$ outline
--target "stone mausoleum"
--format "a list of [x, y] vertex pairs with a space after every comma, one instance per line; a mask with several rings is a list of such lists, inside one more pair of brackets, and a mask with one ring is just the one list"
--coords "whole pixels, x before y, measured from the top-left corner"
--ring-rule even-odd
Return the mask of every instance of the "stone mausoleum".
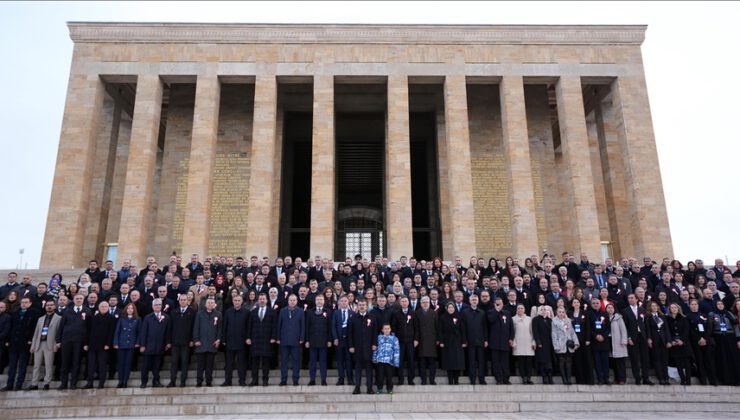
[[174, 251], [186, 255], [343, 257], [354, 254], [453, 258], [523, 256], [548, 252], [585, 252], [596, 262], [607, 256], [672, 256], [672, 248], [641, 55], [646, 26], [289, 25], [275, 24], [119, 23], [73, 22], [68, 24], [74, 49], [41, 263], [42, 268], [83, 267], [90, 258], [130, 259], [141, 267], [147, 254], [163, 260]]

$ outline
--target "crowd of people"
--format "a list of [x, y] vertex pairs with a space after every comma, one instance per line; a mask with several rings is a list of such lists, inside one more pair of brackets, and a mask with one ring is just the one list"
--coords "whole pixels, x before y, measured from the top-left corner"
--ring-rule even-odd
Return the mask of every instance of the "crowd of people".
[[[140, 270], [125, 260], [118, 270], [107, 260], [102, 268], [93, 259], [84, 273], [71, 281], [58, 274], [36, 284], [29, 274], [8, 273], [7, 282], [0, 287], [0, 369], [7, 370], [7, 384], [0, 391], [49, 389], [52, 380], [60, 380], [59, 389], [78, 388], [105, 387], [106, 380], [117, 378], [119, 388], [127, 388], [131, 370], [141, 368], [140, 387], [162, 387], [163, 358], [169, 354], [169, 387], [186, 386], [191, 356], [196, 357], [196, 387], [213, 385], [215, 355], [224, 353], [224, 386], [232, 386], [235, 369], [239, 386], [268, 386], [269, 371], [280, 367], [280, 385], [298, 385], [301, 367], [308, 366], [310, 385], [327, 385], [327, 369], [337, 368], [337, 385], [354, 385], [354, 393], [360, 393], [364, 379], [366, 393], [392, 392], [395, 383], [436, 385], [437, 367], [445, 370], [449, 384], [458, 384], [462, 374], [473, 384], [486, 384], [486, 376], [493, 376], [497, 384], [509, 384], [514, 371], [524, 384], [532, 384], [532, 376], [541, 376], [542, 383], [551, 385], [556, 374], [564, 384], [626, 384], [628, 359], [635, 384], [669, 384], [669, 369], [676, 369], [682, 384], [740, 385], [740, 270], [733, 271], [719, 258], [707, 269], [699, 259], [683, 265], [680, 261], [625, 258], [593, 265], [584, 253], [578, 260], [566, 251], [559, 260], [550, 255], [500, 260], [471, 257], [467, 264], [460, 257], [448, 265], [438, 258], [428, 261], [402, 257], [396, 262], [378, 256], [371, 262], [357, 256], [336, 264], [330, 259], [276, 258], [271, 265], [267, 258], [192, 257], [186, 264], [174, 253], [162, 269], [152, 256]], [[26, 384], [26, 371], [33, 357], [31, 383]]]

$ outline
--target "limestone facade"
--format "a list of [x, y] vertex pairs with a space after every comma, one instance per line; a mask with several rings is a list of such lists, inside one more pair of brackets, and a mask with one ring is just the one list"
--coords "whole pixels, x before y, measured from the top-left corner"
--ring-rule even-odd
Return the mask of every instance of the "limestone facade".
[[339, 112], [336, 85], [354, 80], [385, 85], [386, 111], [383, 176], [385, 254], [393, 259], [414, 254], [414, 227], [412, 205], [409, 123], [416, 110], [410, 103], [409, 87], [430, 84], [440, 92], [428, 108], [435, 113], [437, 188], [440, 239], [439, 252], [445, 260], [476, 255], [484, 258], [585, 251], [593, 261], [601, 261], [603, 252], [612, 257], [671, 257], [673, 253], [640, 50], [646, 26], [299, 25], [110, 23], [73, 22], [68, 24], [75, 45], [41, 263], [42, 268], [78, 268], [92, 258], [102, 259], [115, 247], [119, 264], [126, 257], [141, 266], [149, 254], [163, 261], [173, 252], [184, 254], [277, 257], [284, 195], [283, 136], [287, 108], [280, 98], [290, 85], [304, 84], [311, 99], [311, 170], [309, 254], [343, 259], [345, 255], [334, 255], [337, 212], [335, 120]]

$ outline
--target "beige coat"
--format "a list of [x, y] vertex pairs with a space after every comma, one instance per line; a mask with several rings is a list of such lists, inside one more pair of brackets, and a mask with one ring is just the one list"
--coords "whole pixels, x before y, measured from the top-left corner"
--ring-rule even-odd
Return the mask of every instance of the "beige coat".
[[611, 320], [611, 329], [612, 349], [610, 357], [615, 358], [624, 358], [628, 357], [628, 336], [625, 324], [623, 318], [620, 314], [615, 313], [614, 317]]
[[514, 342], [516, 346], [513, 349], [512, 354], [515, 356], [534, 356], [534, 351], [533, 346], [534, 342], [532, 330], [532, 318], [526, 315], [522, 317], [516, 316], [511, 317], [514, 327]]
[[31, 353], [33, 353], [39, 350], [53, 351], [55, 345], [58, 328], [61, 321], [61, 316], [55, 313], [50, 321], [47, 338], [45, 341], [41, 341], [41, 335], [47, 313], [45, 313], [38, 319], [32, 340]]

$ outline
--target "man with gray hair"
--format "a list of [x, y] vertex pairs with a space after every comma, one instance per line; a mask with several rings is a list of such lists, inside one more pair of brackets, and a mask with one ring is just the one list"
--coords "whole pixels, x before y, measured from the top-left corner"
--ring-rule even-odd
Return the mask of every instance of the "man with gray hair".
[[153, 374], [153, 387], [162, 387], [160, 380], [160, 372], [162, 359], [165, 352], [171, 345], [166, 341], [169, 336], [170, 321], [169, 317], [162, 312], [162, 300], [157, 298], [152, 301], [152, 306], [153, 312], [144, 317], [139, 333], [137, 344], [143, 357], [140, 388], [146, 388], [150, 370]]

